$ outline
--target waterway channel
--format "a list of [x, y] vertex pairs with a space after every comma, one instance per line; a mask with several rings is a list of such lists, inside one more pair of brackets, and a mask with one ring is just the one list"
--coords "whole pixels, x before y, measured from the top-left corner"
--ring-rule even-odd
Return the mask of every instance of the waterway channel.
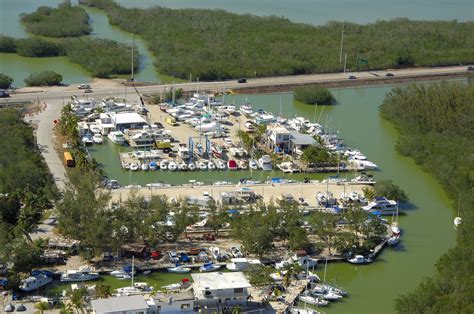
[[[331, 305], [327, 313], [394, 313], [393, 302], [394, 298], [415, 288], [422, 278], [434, 274], [434, 264], [439, 256], [454, 245], [455, 233], [452, 226], [452, 214], [448, 198], [437, 182], [410, 159], [402, 156], [395, 151], [397, 133], [391, 124], [379, 116], [378, 107], [392, 86], [369, 86], [365, 87], [331, 89], [338, 102], [336, 106], [313, 108], [315, 107], [294, 102], [291, 94], [250, 95], [236, 95], [226, 96], [226, 103], [240, 104], [245, 101], [253, 103], [255, 108], [260, 108], [291, 117], [296, 115], [318, 120], [323, 124], [327, 124], [337, 130], [348, 145], [360, 149], [369, 159], [378, 164], [381, 170], [374, 173], [377, 179], [390, 179], [407, 191], [411, 202], [403, 207], [406, 214], [399, 218], [403, 232], [402, 242], [396, 249], [388, 248], [380, 255], [375, 263], [367, 266], [355, 266], [345, 263], [329, 265], [326, 280], [342, 286], [350, 292], [350, 297], [344, 301]], [[181, 183], [194, 179], [208, 182], [215, 180], [235, 180], [239, 178], [252, 176], [255, 180], [275, 176], [281, 176], [281, 172], [277, 173], [268, 173], [257, 172], [250, 174], [243, 172], [216, 172], [211, 175], [207, 172], [178, 173], [158, 172], [132, 173], [131, 183], [155, 182], [160, 179], [170, 183]], [[113, 178], [117, 178], [126, 184], [129, 180], [129, 173], [120, 169], [117, 155], [109, 153], [112, 148], [104, 146], [96, 149], [91, 154], [100, 162], [105, 163], [105, 169]], [[323, 275], [322, 264], [317, 273]]]

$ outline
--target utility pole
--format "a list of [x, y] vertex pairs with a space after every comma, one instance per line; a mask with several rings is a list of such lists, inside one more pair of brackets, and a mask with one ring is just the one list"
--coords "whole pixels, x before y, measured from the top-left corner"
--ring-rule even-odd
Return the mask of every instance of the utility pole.
[[340, 63], [342, 63], [343, 46], [344, 36], [344, 24], [342, 24], [341, 36], [341, 40], [340, 55]]
[[344, 63], [344, 74], [346, 72], [347, 58], [347, 53], [345, 54]]
[[133, 83], [134, 79], [134, 35], [132, 32], [132, 46], [131, 63], [131, 80]]

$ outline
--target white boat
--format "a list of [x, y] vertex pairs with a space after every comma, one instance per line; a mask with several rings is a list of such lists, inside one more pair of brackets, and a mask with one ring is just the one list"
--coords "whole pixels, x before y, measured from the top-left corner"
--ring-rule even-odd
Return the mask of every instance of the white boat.
[[396, 212], [397, 208], [397, 202], [393, 200], [388, 200], [384, 197], [375, 197], [373, 201], [369, 202], [369, 204], [361, 208], [368, 212], [372, 213], [377, 212], [381, 214], [382, 215], [392, 214]]
[[179, 144], [178, 149], [178, 156], [181, 157], [184, 161], [184, 159], [188, 159], [190, 157], [190, 153], [188, 148], [186, 144]]
[[455, 217], [454, 221], [454, 225], [456, 228], [459, 227], [459, 226], [462, 222], [462, 218], [460, 217]]
[[261, 169], [265, 171], [271, 171], [272, 169], [272, 163], [271, 159], [269, 155], [264, 155], [258, 160], [258, 164]]
[[236, 111], [236, 107], [232, 105], [224, 105], [226, 106], [222, 106], [217, 110], [223, 112], [230, 114], [232, 114]]
[[231, 271], [242, 271], [246, 269], [252, 265], [259, 265], [261, 264], [260, 260], [256, 259], [238, 258], [232, 258], [230, 263], [226, 263], [226, 268]]
[[197, 168], [195, 163], [192, 162], [188, 164], [188, 170], [193, 171], [197, 169], [195, 168]]
[[111, 275], [121, 280], [125, 279], [129, 279], [131, 278], [131, 274], [123, 270], [113, 270], [115, 271], [111, 271], [110, 274]]
[[394, 246], [398, 243], [400, 239], [400, 235], [399, 234], [395, 234], [393, 235], [387, 240], [387, 244], [390, 246]]
[[317, 298], [310, 296], [300, 296], [299, 299], [301, 301], [308, 304], [317, 306], [319, 307], [326, 306], [330, 303], [328, 301]]
[[148, 284], [144, 282], [138, 282], [136, 283], [135, 283], [131, 286], [124, 287], [116, 289], [118, 297], [119, 296], [125, 296], [141, 294], [149, 293], [153, 291], [153, 287], [148, 286]]
[[181, 287], [184, 285], [181, 283], [173, 283], [175, 284], [171, 284], [160, 287], [165, 290], [173, 291], [181, 289]]
[[249, 168], [253, 170], [258, 170], [258, 164], [256, 160], [252, 159], [249, 162]]
[[45, 285], [46, 285], [52, 281], [52, 275], [50, 272], [44, 271], [32, 271], [31, 276], [21, 282], [19, 289], [26, 292], [33, 291]]
[[362, 255], [357, 255], [352, 258], [348, 259], [348, 263], [349, 262], [353, 264], [368, 264], [372, 262], [372, 259], [367, 257], [367, 258]]
[[85, 281], [94, 280], [99, 278], [99, 273], [94, 271], [94, 270], [87, 266], [83, 266], [77, 270], [69, 270], [61, 275], [61, 282], [80, 282]]
[[203, 133], [210, 132], [218, 130], [219, 127], [217, 123], [215, 122], [210, 122], [212, 123], [202, 124], [195, 126], [195, 130], [200, 133]]
[[243, 256], [243, 254], [239, 248], [235, 246], [232, 246], [230, 249], [231, 255], [235, 258], [242, 258]]
[[94, 124], [96, 123], [92, 124], [89, 126], [89, 130], [94, 134], [99, 134], [101, 132], [101, 128], [96, 124]]
[[238, 164], [239, 169], [243, 170], [247, 170], [248, 168], [248, 163], [244, 160], [240, 160], [239, 159]]
[[185, 162], [181, 162], [178, 166], [179, 170], [184, 171], [188, 170], [188, 166]]
[[321, 313], [312, 309], [308, 308], [304, 308], [292, 307], [290, 311], [290, 314], [321, 314]]
[[292, 162], [284, 162], [277, 165], [278, 168], [285, 173], [289, 173], [300, 172], [301, 170]]
[[395, 218], [394, 220], [392, 216], [392, 222], [390, 227], [393, 234], [394, 235], [400, 235], [401, 231], [398, 220], [398, 204], [397, 202], [397, 206]]
[[207, 168], [210, 170], [215, 170], [216, 168], [216, 166], [213, 161], [209, 161], [207, 165]]
[[251, 115], [253, 112], [253, 108], [251, 104], [250, 103], [246, 103], [242, 105], [241, 104], [240, 111], [241, 113], [245, 115]]
[[165, 170], [169, 169], [168, 168], [168, 160], [162, 160], [160, 163], [160, 169]]
[[217, 145], [219, 144], [213, 143], [211, 145], [211, 151], [213, 155], [217, 158], [221, 158], [222, 154], [222, 149]]
[[148, 163], [144, 162], [145, 163], [142, 163], [140, 167], [141, 167], [141, 170], [146, 171], [148, 171], [149, 167]]
[[216, 265], [212, 263], [204, 263], [199, 269], [200, 272], [211, 272], [219, 270], [221, 267], [220, 265]]
[[322, 299], [333, 301], [338, 300], [343, 298], [344, 297], [331, 291], [327, 291], [323, 293], [319, 293], [314, 291], [312, 291], [312, 295], [314, 296], [324, 298]]
[[91, 145], [94, 143], [93, 138], [91, 135], [85, 135], [82, 139], [82, 141], [86, 146]]
[[129, 165], [129, 169], [132, 171], [136, 171], [140, 168], [139, 167], [138, 163], [132, 163]]
[[337, 288], [327, 284], [317, 284], [312, 287], [311, 291], [315, 293], [323, 294], [329, 291], [330, 291], [341, 296], [345, 296], [347, 295], [347, 291]]
[[167, 268], [167, 271], [171, 273], [187, 273], [191, 272], [191, 268], [187, 267], [179, 266], [175, 266], [177, 267], [173, 267]]
[[204, 161], [200, 161], [199, 160], [198, 165], [199, 170], [203, 171], [207, 170], [208, 166], [207, 165]]
[[110, 141], [118, 145], [122, 145], [125, 143], [125, 139], [124, 134], [120, 131], [112, 131], [107, 135]]
[[94, 134], [92, 138], [94, 143], [97, 144], [102, 144], [103, 142], [103, 136], [99, 133], [95, 133], [97, 134]]
[[219, 159], [218, 161], [217, 159], [217, 168], [220, 170], [225, 170], [226, 168], [226, 163], [223, 161]]
[[172, 161], [171, 160], [168, 164], [167, 168], [169, 169], [167, 170], [173, 171], [177, 170], [178, 166], [176, 162]]

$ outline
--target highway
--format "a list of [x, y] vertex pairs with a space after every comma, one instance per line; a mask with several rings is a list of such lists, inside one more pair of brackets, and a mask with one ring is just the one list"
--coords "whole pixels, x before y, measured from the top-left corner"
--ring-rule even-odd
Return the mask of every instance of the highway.
[[[394, 69], [379, 71], [317, 74], [288, 76], [272, 77], [248, 79], [246, 83], [239, 83], [235, 80], [204, 82], [194, 82], [174, 84], [163, 84], [140, 86], [136, 86], [140, 93], [145, 94], [151, 94], [158, 93], [175, 88], [181, 88], [185, 91], [202, 90], [216, 90], [263, 87], [270, 86], [300, 85], [314, 83], [332, 83], [354, 81], [371, 81], [410, 78], [414, 79], [431, 76], [441, 76], [462, 74], [467, 72], [468, 65], [464, 66], [453, 66], [443, 67], [421, 68]], [[81, 95], [82, 91], [78, 90], [76, 85], [70, 86], [43, 88], [43, 91], [38, 93], [23, 93], [20, 89], [18, 94], [12, 94], [11, 101], [34, 100], [46, 100], [68, 98], [73, 95]], [[124, 92], [125, 86], [112, 82], [109, 86], [90, 84], [94, 92], [89, 96], [99, 98], [116, 95]], [[394, 77], [387, 77], [386, 73], [392, 73]], [[353, 80], [349, 80], [349, 75], [357, 77]], [[133, 93], [132, 88], [128, 87], [128, 93]]]

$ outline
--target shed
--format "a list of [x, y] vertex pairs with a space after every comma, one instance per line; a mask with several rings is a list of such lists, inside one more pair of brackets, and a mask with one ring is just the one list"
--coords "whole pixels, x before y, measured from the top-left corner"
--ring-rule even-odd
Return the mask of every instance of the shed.
[[126, 129], [142, 129], [147, 123], [145, 119], [140, 115], [136, 113], [132, 112], [125, 112], [123, 113], [116, 113], [111, 115], [111, 119], [116, 129], [122, 131]]

